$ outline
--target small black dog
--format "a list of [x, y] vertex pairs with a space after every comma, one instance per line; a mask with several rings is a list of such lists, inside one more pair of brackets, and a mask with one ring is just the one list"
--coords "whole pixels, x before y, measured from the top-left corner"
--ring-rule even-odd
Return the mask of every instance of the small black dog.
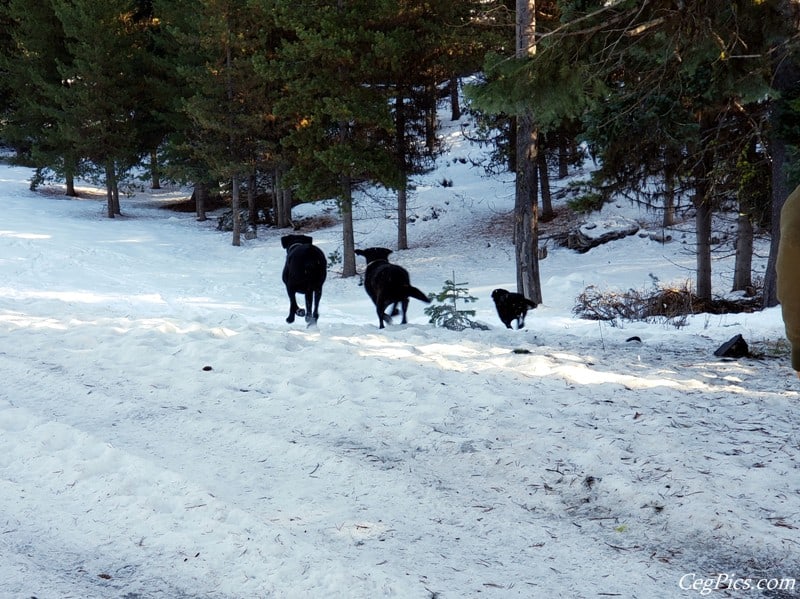
[[[312, 244], [312, 237], [304, 235], [292, 234], [281, 237], [281, 243], [287, 253], [282, 278], [290, 299], [290, 309], [286, 322], [291, 324], [295, 319], [295, 315], [304, 316], [308, 326], [315, 324], [319, 316], [319, 305], [323, 287], [327, 274], [327, 262], [322, 250]], [[306, 310], [299, 309], [296, 299], [296, 293], [304, 293]]]
[[508, 291], [504, 289], [496, 289], [492, 292], [491, 296], [494, 301], [500, 320], [511, 330], [511, 321], [517, 320], [517, 329], [524, 328], [526, 314], [529, 309], [535, 309], [538, 304], [526, 298], [522, 294]]
[[399, 311], [398, 306], [402, 306], [402, 325], [407, 323], [407, 310], [410, 296], [428, 304], [431, 300], [418, 288], [411, 286], [408, 272], [403, 267], [388, 263], [388, 256], [392, 253], [391, 249], [374, 247], [361, 250], [356, 248], [355, 253], [365, 258], [367, 262], [364, 284], [367, 293], [375, 305], [379, 319], [379, 328], [384, 328], [384, 320], [390, 324], [392, 320], [390, 316], [385, 313], [387, 307], [393, 304], [392, 315], [396, 315]]

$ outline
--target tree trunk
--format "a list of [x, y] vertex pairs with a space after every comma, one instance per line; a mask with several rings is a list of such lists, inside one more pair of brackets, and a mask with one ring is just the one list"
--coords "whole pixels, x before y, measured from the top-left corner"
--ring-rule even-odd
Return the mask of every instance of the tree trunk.
[[461, 111], [459, 101], [459, 78], [453, 75], [450, 79], [450, 90], [451, 116], [451, 121], [458, 121], [461, 117]]
[[150, 165], [151, 185], [151, 189], [156, 190], [161, 189], [160, 178], [160, 167], [159, 167], [157, 150], [153, 150], [150, 154]]
[[209, 192], [208, 186], [204, 182], [195, 183], [194, 189], [194, 193], [196, 208], [196, 220], [202, 222], [207, 220], [206, 209], [208, 200]]
[[664, 206], [664, 210], [662, 222], [662, 227], [666, 228], [674, 226], [675, 222], [675, 189], [676, 159], [675, 154], [671, 150], [667, 150], [665, 158], [665, 164], [664, 175], [665, 183]]
[[433, 84], [429, 84], [426, 89], [427, 105], [425, 124], [425, 130], [426, 148], [429, 154], [433, 154], [436, 148], [436, 134], [437, 112], [437, 87]]
[[540, 144], [537, 151], [537, 159], [539, 187], [541, 191], [541, 199], [542, 211], [539, 219], [543, 222], [551, 221], [555, 216], [552, 204], [551, 192], [549, 182], [548, 167], [546, 157], [544, 150]]
[[697, 273], [696, 278], [697, 296], [701, 299], [709, 301], [712, 297], [712, 287], [711, 283], [712, 267], [711, 253], [712, 211], [710, 198], [700, 195], [700, 191], [695, 201], [696, 215], [697, 257], [696, 255]]
[[114, 164], [112, 160], [107, 160], [105, 167], [106, 188], [107, 196], [107, 218], [115, 218], [114, 199], [113, 192], [114, 170]]
[[[768, 261], [764, 277], [763, 308], [778, 306], [776, 262], [780, 238], [780, 213], [786, 199], [791, 191], [785, 169], [787, 162], [786, 140], [778, 137], [784, 101], [773, 101], [770, 117], [772, 136], [768, 143], [771, 162], [772, 193], [771, 226], [771, 240]], [[796, 87], [800, 78], [800, 65], [796, 58], [779, 51], [774, 54], [773, 88], [785, 95]], [[795, 31], [800, 30], [800, 5], [794, 0], [781, 0], [778, 4], [778, 9]]]
[[107, 209], [109, 218], [113, 218], [121, 213], [119, 197], [119, 190], [116, 166], [115, 160], [111, 159], [106, 162]]
[[711, 245], [713, 203], [712, 190], [713, 152], [711, 141], [713, 137], [714, 118], [709, 112], [703, 112], [699, 117], [699, 154], [694, 169], [695, 195], [693, 201], [696, 212], [696, 231], [697, 249], [696, 261], [697, 267], [696, 280], [697, 294], [700, 299], [707, 300], [712, 299], [712, 268]]
[[507, 164], [508, 171], [515, 174], [517, 166], [517, 127], [518, 125], [516, 117], [510, 117], [509, 124], [506, 134], [507, 145], [508, 149], [507, 156], [508, 163]]
[[[514, 233], [517, 277], [517, 291], [538, 304], [542, 302], [538, 260], [538, 210], [536, 178], [537, 172], [538, 133], [531, 114], [524, 113], [517, 115], [516, 143], [515, 229]], [[535, 54], [534, 38], [535, 26], [535, 0], [516, 0], [516, 56], [521, 59]]]
[[74, 181], [74, 177], [68, 175], [65, 181], [65, 189], [66, 187], [65, 195], [69, 197], [77, 197], [77, 193], [75, 187]]
[[273, 207], [275, 223], [278, 228], [285, 228], [290, 226], [291, 220], [291, 208], [290, 191], [283, 188], [284, 174], [284, 169], [281, 165], [275, 168], [273, 198]]
[[273, 224], [280, 227], [279, 223], [280, 203], [280, 183], [281, 175], [279, 167], [275, 166], [273, 170], [272, 184], [271, 189], [272, 194], [271, 199], [273, 219]]
[[570, 147], [568, 138], [564, 131], [560, 130], [557, 132], [558, 146], [558, 176], [559, 180], [565, 179], [569, 173], [569, 154]]
[[77, 197], [77, 193], [75, 187], [75, 176], [78, 166], [78, 160], [69, 154], [63, 155], [64, 167], [64, 173], [66, 190], [65, 195], [69, 197]]
[[352, 209], [352, 182], [350, 177], [346, 175], [341, 175], [341, 198], [340, 205], [343, 221], [343, 277], [350, 277], [356, 275], [355, 254], [354, 231]]
[[772, 307], [778, 305], [776, 264], [780, 237], [780, 214], [786, 199], [790, 192], [785, 169], [787, 162], [787, 153], [786, 144], [783, 139], [773, 138], [770, 145], [772, 190], [771, 213], [771, 239], [768, 259], [764, 277], [763, 299], [762, 304], [764, 308]]
[[232, 245], [237, 247], [241, 245], [241, 215], [240, 186], [238, 174], [232, 177], [232, 198], [233, 222]]
[[743, 291], [752, 289], [752, 269], [753, 247], [753, 227], [750, 215], [744, 212], [739, 213], [737, 225], [736, 258], [735, 263], [733, 287], [732, 291]]
[[398, 230], [397, 247], [398, 250], [408, 249], [407, 222], [407, 185], [401, 184], [400, 188], [397, 191]]
[[293, 194], [292, 189], [287, 187], [281, 190], [281, 197], [282, 219], [284, 223], [284, 227], [292, 227], [292, 214]]
[[515, 229], [514, 233], [517, 277], [517, 291], [538, 304], [542, 302], [538, 261], [538, 220], [536, 143], [538, 133], [532, 122], [532, 118], [527, 116], [518, 117], [519, 128], [517, 134], [517, 154], [519, 158], [516, 173], [515, 208]]
[[74, 175], [71, 171], [65, 172], [65, 184], [66, 190], [65, 195], [69, 197], [77, 197], [75, 186], [75, 182]]
[[399, 89], [395, 99], [395, 135], [396, 157], [398, 169], [403, 178], [397, 191], [397, 212], [398, 216], [397, 227], [397, 250], [408, 249], [407, 220], [407, 198], [406, 155], [407, 149], [406, 126], [406, 97], [405, 90]]
[[[233, 114], [234, 92], [232, 58], [232, 46], [231, 39], [233, 35], [229, 19], [227, 30], [227, 41], [225, 45], [226, 55], [226, 90], [228, 103], [227, 110], [227, 121], [230, 150], [229, 159], [233, 160], [235, 156], [235, 150], [238, 146], [235, 129], [233, 125]], [[239, 173], [234, 172], [231, 181], [231, 200], [233, 216], [232, 246], [241, 246], [241, 206]]]
[[668, 186], [664, 198], [664, 211], [662, 221], [662, 228], [668, 228], [674, 226], [675, 222], [675, 203], [674, 184], [671, 182], [667, 182]]
[[115, 168], [114, 174], [112, 194], [113, 200], [113, 207], [115, 214], [120, 215], [121, 213], [121, 208], [119, 194], [119, 182], [117, 176], [117, 172]]
[[247, 193], [248, 213], [248, 225], [252, 228], [252, 232], [255, 233], [257, 229], [258, 216], [257, 197], [257, 179], [255, 173], [251, 173], [248, 177], [248, 189]]

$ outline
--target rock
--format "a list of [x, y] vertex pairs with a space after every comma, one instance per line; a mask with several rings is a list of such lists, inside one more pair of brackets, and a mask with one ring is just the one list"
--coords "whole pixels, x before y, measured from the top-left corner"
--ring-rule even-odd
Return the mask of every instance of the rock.
[[576, 230], [568, 233], [567, 247], [583, 253], [592, 248], [614, 240], [635, 234], [639, 231], [639, 225], [634, 221], [622, 218], [612, 218], [607, 220], [581, 224]]
[[672, 241], [672, 236], [666, 233], [662, 232], [652, 232], [648, 234], [648, 239], [664, 244]]
[[715, 356], [719, 357], [740, 358], [749, 356], [749, 349], [748, 345], [741, 334], [738, 334], [720, 346], [714, 353]]

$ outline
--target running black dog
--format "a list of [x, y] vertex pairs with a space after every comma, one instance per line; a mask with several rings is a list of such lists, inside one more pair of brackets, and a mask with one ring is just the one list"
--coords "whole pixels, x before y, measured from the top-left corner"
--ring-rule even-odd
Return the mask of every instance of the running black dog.
[[[393, 251], [386, 248], [373, 247], [362, 250], [356, 248], [355, 253], [366, 258], [367, 266], [364, 281], [365, 290], [375, 305], [379, 319], [379, 328], [384, 328], [384, 322], [392, 323], [391, 317], [399, 312], [398, 306], [402, 306], [402, 325], [407, 323], [407, 310], [410, 296], [428, 304], [431, 300], [418, 288], [411, 286], [409, 274], [403, 267], [388, 263], [388, 257]], [[390, 305], [394, 305], [391, 316], [384, 312]]]
[[536, 303], [526, 298], [522, 294], [508, 291], [504, 289], [495, 289], [491, 295], [496, 307], [499, 318], [504, 323], [507, 328], [512, 329], [511, 322], [517, 320], [517, 329], [524, 328], [525, 318], [528, 310], [537, 308]]
[[[305, 321], [311, 326], [317, 322], [319, 315], [319, 305], [323, 287], [327, 274], [327, 262], [322, 250], [312, 244], [312, 237], [304, 235], [293, 234], [282, 236], [281, 241], [282, 245], [286, 252], [286, 260], [282, 275], [283, 281], [290, 299], [290, 309], [286, 322], [293, 323], [296, 315], [305, 317]], [[296, 299], [296, 293], [304, 293], [306, 310], [299, 309]]]

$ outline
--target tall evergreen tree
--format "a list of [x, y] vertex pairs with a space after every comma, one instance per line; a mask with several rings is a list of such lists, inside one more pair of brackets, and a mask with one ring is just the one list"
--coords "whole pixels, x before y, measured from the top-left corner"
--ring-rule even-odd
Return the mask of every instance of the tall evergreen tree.
[[546, 218], [552, 218], [552, 208], [549, 204], [549, 191], [544, 150], [544, 133], [558, 129], [560, 124], [580, 113], [578, 109], [569, 110], [575, 105], [573, 97], [565, 98], [557, 115], [543, 113], [530, 95], [534, 90], [527, 86], [523, 94], [517, 93], [522, 66], [539, 60], [538, 39], [543, 31], [547, 31], [555, 13], [551, 2], [535, 2], [531, 0], [516, 0], [514, 7], [514, 34], [515, 54], [511, 57], [503, 46], [487, 54], [484, 69], [484, 81], [468, 88], [467, 93], [479, 110], [494, 117], [492, 124], [505, 132], [498, 137], [498, 148], [506, 148], [498, 154], [505, 158], [516, 177], [514, 220], [514, 237], [518, 291], [538, 302], [542, 301], [538, 259], [539, 187], [541, 183]]
[[57, 17], [50, 0], [8, 0], [2, 7], [2, 17], [8, 23], [5, 32], [10, 42], [9, 48], [0, 55], [0, 68], [3, 72], [3, 79], [8, 91], [8, 98], [2, 123], [2, 136], [16, 151], [18, 160], [37, 169], [31, 187], [38, 185], [50, 172], [66, 181], [66, 195], [75, 196], [74, 177], [79, 174], [81, 156], [64, 133], [68, 124], [69, 114], [59, 108], [58, 99], [67, 84], [59, 68], [72, 64], [72, 58], [61, 21]]
[[167, 57], [175, 66], [177, 78], [181, 85], [180, 110], [187, 124], [171, 138], [170, 153], [173, 168], [197, 184], [196, 197], [204, 197], [206, 188], [216, 186], [219, 181], [227, 181], [230, 187], [234, 217], [233, 244], [239, 246], [242, 226], [240, 204], [244, 181], [249, 181], [251, 196], [256, 192], [251, 188], [257, 171], [269, 164], [276, 144], [274, 118], [271, 104], [276, 94], [256, 72], [256, 62], [271, 53], [274, 40], [270, 19], [254, 5], [244, 0], [204, 0], [198, 2], [155, 0], [155, 10], [167, 32], [168, 40]]
[[[516, 180], [514, 216], [515, 222], [514, 238], [516, 258], [517, 291], [538, 304], [543, 303], [538, 261], [538, 203], [537, 196], [538, 144], [539, 130], [535, 123], [535, 116], [531, 108], [523, 108], [516, 114]], [[516, 21], [516, 52], [515, 57], [519, 60], [526, 60], [535, 55], [536, 15], [536, 5], [534, 0], [517, 0]]]
[[100, 3], [89, 0], [52, 0], [54, 11], [63, 27], [67, 47], [72, 59], [70, 63], [57, 62], [63, 84], [56, 95], [54, 106], [64, 117], [60, 123], [61, 133], [78, 156], [87, 158], [99, 168], [106, 185], [108, 204], [107, 214], [111, 218], [120, 213], [119, 196], [119, 180], [140, 160], [152, 117], [152, 91], [142, 76], [148, 62], [147, 29], [154, 24], [148, 19], [138, 20], [139, 3], [126, 0], [111, 0]]
[[[396, 135], [394, 144], [401, 176], [398, 192], [398, 249], [407, 249], [406, 196], [409, 178], [429, 167], [441, 147], [435, 139], [438, 89], [445, 82], [450, 86], [450, 98], [453, 114], [458, 113], [458, 80], [461, 75], [477, 72], [486, 51], [498, 43], [494, 28], [487, 25], [491, 13], [498, 7], [495, 1], [472, 0], [453, 3], [449, 0], [426, 1], [418, 0], [406, 0], [389, 5], [390, 14], [386, 15], [384, 65], [375, 65], [381, 74], [378, 83], [387, 85], [393, 97], [394, 107], [393, 113]], [[424, 137], [424, 146], [418, 142]]]
[[15, 24], [8, 12], [8, 7], [11, 0], [0, 0], [0, 119], [9, 113], [13, 88], [9, 80], [9, 72], [5, 63], [8, 57], [14, 56], [16, 53], [15, 49], [16, 43], [11, 33]]
[[[798, 167], [793, 162], [797, 161], [796, 149], [800, 144], [800, 105], [800, 52], [797, 41], [800, 30], [800, 4], [793, 0], [777, 0], [775, 10], [781, 17], [784, 34], [777, 30], [777, 34], [768, 38], [772, 69], [772, 81], [777, 94], [770, 103], [770, 132], [768, 145], [772, 168], [771, 245], [764, 281], [763, 302], [764, 308], [778, 305], [776, 263], [780, 237], [780, 216], [783, 205], [797, 181], [790, 172]], [[794, 148], [795, 156], [791, 156]]]
[[275, 60], [270, 65], [270, 75], [276, 85], [281, 85], [284, 96], [275, 107], [279, 114], [295, 120], [295, 128], [284, 141], [292, 156], [288, 178], [295, 183], [302, 199], [309, 200], [330, 197], [337, 197], [343, 219], [343, 276], [355, 275], [353, 215], [353, 192], [356, 185], [365, 181], [396, 188], [401, 177], [392, 144], [393, 124], [386, 88], [376, 84], [376, 50], [382, 47], [383, 32], [375, 24], [374, 15], [385, 13], [388, 0], [335, 0], [318, 2], [311, 6], [289, 0], [263, 0], [262, 7], [275, 15], [278, 28], [293, 32], [295, 38], [285, 40]]
[[[761, 102], [770, 94], [770, 37], [785, 30], [775, 10], [776, 2], [722, 2], [711, 0], [690, 5], [661, 0], [644, 4], [628, 1], [611, 3], [564, 0], [555, 3], [559, 22], [549, 22], [540, 33], [537, 56], [525, 62], [497, 63], [495, 98], [507, 106], [528, 105], [544, 127], [567, 116], [583, 116], [594, 125], [587, 134], [604, 167], [602, 184], [631, 191], [642, 187], [642, 181], [670, 161], [688, 184], [697, 216], [697, 294], [704, 298], [711, 296], [710, 224], [713, 207], [719, 196], [719, 166], [731, 163], [730, 156], [738, 157], [747, 138], [732, 146], [733, 136], [728, 134], [733, 115]], [[749, 133], [752, 137], [764, 134], [756, 126]]]

